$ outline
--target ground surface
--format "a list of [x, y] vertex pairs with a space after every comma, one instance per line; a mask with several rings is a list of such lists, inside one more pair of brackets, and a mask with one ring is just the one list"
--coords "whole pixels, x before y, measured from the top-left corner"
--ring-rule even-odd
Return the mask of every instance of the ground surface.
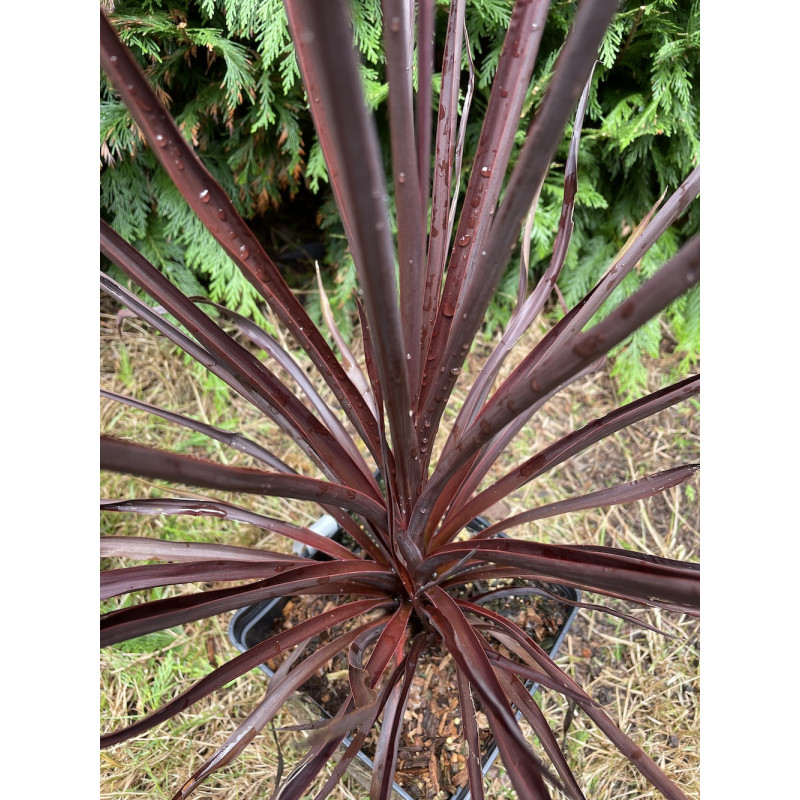
[[[651, 611], [638, 614], [675, 638], [665, 638], [598, 612], [581, 610], [557, 662], [603, 704], [608, 714], [692, 797], [699, 797], [699, 623], [687, 617]], [[288, 447], [245, 404], [221, 391], [218, 383], [185, 363], [170, 345], [135, 321], [127, 321], [119, 336], [111, 306], [103, 304], [101, 344], [102, 386], [227, 428], [240, 430], [270, 446], [294, 467], [304, 466], [298, 450]], [[266, 676], [256, 670], [136, 741], [124, 743], [101, 753], [101, 798], [170, 797], [260, 699]], [[166, 701], [236, 652], [227, 637], [228, 615], [103, 650], [101, 685], [101, 730], [111, 730]], [[618, 434], [525, 487], [486, 514], [493, 520], [557, 499], [698, 460], [699, 411], [690, 401]], [[615, 545], [673, 558], [699, 559], [698, 519], [699, 476], [661, 496], [627, 506], [567, 515], [514, 529], [515, 536], [553, 542]], [[603, 800], [660, 797], [581, 713], [573, 715], [562, 697], [546, 691], [540, 700], [587, 797]], [[578, 383], [548, 404], [514, 444], [495, 477], [552, 440], [619, 405], [612, 381], [602, 372]], [[103, 533], [197, 539], [289, 550], [292, 544], [273, 535], [234, 524], [219, 525], [212, 519], [140, 517], [108, 514], [103, 517]], [[249, 465], [241, 454], [147, 415], [103, 399], [101, 407], [102, 432], [236, 464]], [[270, 797], [278, 764], [274, 741], [266, 736], [253, 744], [239, 760], [216, 775], [196, 795], [201, 798]], [[156, 482], [103, 473], [104, 497], [156, 496], [162, 491]], [[312, 505], [261, 497], [253, 508], [307, 525], [319, 515]], [[515, 797], [500, 760], [487, 777], [487, 798]], [[456, 402], [472, 371], [487, 355], [484, 346], [475, 346], [457, 387]], [[348, 779], [331, 796], [337, 798], [366, 798], [357, 781]], [[667, 354], [665, 366], [651, 372], [652, 390], [669, 381], [669, 368], [678, 361]], [[282, 734], [285, 756], [292, 764], [292, 734]], [[541, 328], [529, 336], [528, 347], [541, 336]], [[291, 724], [294, 720], [288, 712], [276, 724]]]

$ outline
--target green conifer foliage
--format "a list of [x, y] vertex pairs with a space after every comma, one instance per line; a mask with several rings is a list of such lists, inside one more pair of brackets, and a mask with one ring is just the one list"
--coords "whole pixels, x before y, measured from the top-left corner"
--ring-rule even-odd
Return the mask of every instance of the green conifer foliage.
[[[310, 120], [281, 0], [120, 0], [109, 16], [212, 173], [250, 222], [276, 209], [292, 209], [292, 199], [302, 191], [316, 195], [316, 229], [301, 232], [306, 238], [291, 247], [324, 237], [330, 300], [345, 331], [349, 328], [354, 275], [343, 232], [327, 188], [327, 173]], [[688, 0], [653, 0], [644, 4], [624, 2], [601, 47], [581, 143], [574, 236], [559, 286], [568, 302], [574, 301], [596, 282], [629, 234], [665, 189], [674, 189], [697, 162], [699, 150], [699, 3]], [[101, 86], [101, 207], [104, 218], [189, 294], [202, 294], [260, 320], [255, 292], [197, 220], [144, 145], [128, 113], [104, 80]], [[699, 298], [696, 289], [618, 348], [612, 368], [625, 394], [638, 394], [644, 382], [643, 353], [657, 353], [665, 334], [675, 341], [687, 371], [699, 358]], [[473, 153], [512, 5], [511, 0], [468, 0], [466, 21], [475, 68], [475, 91], [467, 129], [466, 154]], [[388, 151], [388, 145], [379, 0], [352, 0], [355, 43], [362, 55], [362, 77]], [[520, 140], [544, 93], [565, 32], [571, 24], [577, 3], [553, 1], [520, 129]], [[531, 272], [545, 270], [560, 214], [564, 182], [552, 170], [541, 192], [531, 238]], [[700, 227], [697, 202], [680, 224], [668, 231], [617, 291], [628, 295]], [[517, 290], [516, 265], [510, 264], [503, 297], [490, 310], [489, 331], [505, 323]], [[443, 38], [446, 14], [437, 14], [437, 41]], [[298, 278], [312, 287], [313, 269]], [[312, 314], [319, 305], [312, 291], [308, 298]], [[434, 103], [438, 103], [438, 76], [434, 75]], [[462, 65], [465, 78], [469, 67], [465, 54]]]

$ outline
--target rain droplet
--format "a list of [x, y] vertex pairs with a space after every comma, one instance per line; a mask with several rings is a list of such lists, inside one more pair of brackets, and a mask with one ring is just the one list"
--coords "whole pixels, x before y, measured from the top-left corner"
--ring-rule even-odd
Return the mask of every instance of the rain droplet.
[[488, 166], [483, 166], [480, 171], [481, 176], [485, 178], [487, 178], [491, 176], [492, 172], [491, 168]]
[[110, 60], [113, 64], [114, 63], [118, 61], [118, 57], [114, 55], [113, 54], [110, 58]]
[[500, 89], [500, 95], [503, 99], [504, 98], [508, 97], [508, 93], [509, 94], [507, 89]]
[[174, 164], [177, 169], [181, 171], [184, 169], [184, 164], [182, 160], [180, 159], [175, 159]]
[[409, 353], [407, 353], [407, 357], [406, 355], [407, 360], [411, 360], [411, 354]]
[[535, 31], [539, 29], [539, 24], [534, 22], [534, 23], [531, 24], [531, 29]]
[[246, 260], [249, 256], [249, 250], [247, 246], [245, 245], [241, 245], [239, 249], [240, 257], [244, 260]]
[[465, 234], [458, 239], [458, 245], [462, 247], [468, 245], [471, 239], [471, 237], [469, 234]]
[[205, 189], [200, 193], [199, 197], [200, 199], [204, 204], [209, 202], [210, 201], [209, 190]]
[[450, 371], [452, 375], [458, 375], [460, 372], [460, 368], [456, 367], [452, 367]]
[[438, 236], [439, 231], [437, 227], [436, 226], [432, 226], [431, 231], [431, 236], [434, 237]]
[[165, 147], [167, 143], [165, 136], [161, 134], [157, 134], [155, 137], [155, 140], [159, 147]]
[[223, 208], [219, 208], [217, 212], [217, 215], [220, 220], [225, 220], [227, 215], [226, 214], [225, 210]]
[[229, 228], [228, 233], [229, 238], [233, 239], [236, 238], [236, 234], [234, 230]]
[[400, 184], [404, 184], [406, 179], [405, 173], [401, 172], [400, 172], [398, 176], [398, 181]]
[[400, 29], [401, 23], [400, 18], [395, 16], [391, 20], [390, 27], [391, 31], [397, 33]]

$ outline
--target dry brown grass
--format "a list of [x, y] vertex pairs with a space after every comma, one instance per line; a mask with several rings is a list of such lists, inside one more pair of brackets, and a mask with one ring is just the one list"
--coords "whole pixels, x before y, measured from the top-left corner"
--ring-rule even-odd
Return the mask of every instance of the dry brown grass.
[[[692, 797], [699, 796], [698, 621], [651, 610], [642, 616], [676, 638], [668, 639], [595, 612], [581, 611], [557, 662], [602, 703], [609, 714]], [[269, 447], [297, 468], [303, 469], [301, 454], [236, 396], [222, 403], [217, 386], [186, 365], [169, 344], [133, 320], [126, 322], [122, 338], [118, 337], [108, 305], [101, 316], [102, 386], [224, 427], [230, 424]], [[137, 742], [124, 743], [101, 753], [101, 798], [169, 797], [258, 701], [266, 677], [255, 670]], [[538, 504], [698, 460], [698, 413], [692, 404], [686, 403], [616, 435], [522, 489], [488, 513], [496, 520]], [[110, 730], [151, 709], [156, 696], [166, 700], [236, 652], [227, 637], [228, 614], [219, 619], [189, 624], [169, 636], [167, 647], [153, 654], [109, 648], [101, 658], [102, 730]], [[559, 543], [597, 543], [626, 547], [674, 558], [698, 559], [699, 477], [695, 476], [688, 484], [634, 505], [567, 515], [511, 530], [514, 535]], [[610, 800], [659, 796], [580, 712], [571, 718], [566, 701], [549, 691], [540, 699], [588, 797]], [[612, 381], [603, 373], [587, 378], [552, 401], [521, 434], [494, 475], [558, 437], [618, 405]], [[290, 550], [290, 541], [239, 525], [194, 518], [172, 520], [128, 515], [104, 515], [104, 533], [181, 537]], [[251, 465], [246, 456], [187, 433], [154, 417], [103, 400], [100, 414], [104, 433], [204, 455], [231, 464]], [[270, 796], [278, 762], [271, 737], [262, 737], [239, 760], [206, 783], [196, 796], [231, 799]], [[254, 498], [251, 508], [308, 525], [318, 515], [313, 506], [271, 498]], [[147, 496], [159, 491], [158, 483], [104, 473], [103, 496]], [[499, 761], [490, 771], [487, 797], [514, 797], [510, 783]], [[484, 353], [476, 346], [457, 386], [456, 404]], [[356, 781], [348, 780], [332, 796], [339, 800], [367, 796]], [[653, 371], [653, 390], [662, 384], [666, 373]], [[218, 494], [191, 492], [191, 496], [222, 496]]]

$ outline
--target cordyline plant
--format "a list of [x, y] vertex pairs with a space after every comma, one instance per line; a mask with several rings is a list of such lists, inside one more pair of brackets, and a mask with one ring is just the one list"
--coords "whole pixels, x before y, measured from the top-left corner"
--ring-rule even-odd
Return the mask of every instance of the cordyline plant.
[[[545, 780], [572, 798], [584, 797], [542, 713], [521, 683], [529, 678], [570, 698], [666, 797], [684, 795], [522, 629], [484, 604], [496, 591], [472, 599], [462, 590], [475, 581], [523, 581], [565, 585], [635, 603], [697, 615], [699, 604], [698, 566], [602, 546], [560, 546], [496, 536], [501, 530], [566, 512], [636, 501], [683, 482], [698, 468], [692, 464], [526, 511], [464, 538], [465, 525], [514, 490], [613, 433], [699, 393], [699, 377], [692, 377], [623, 406], [566, 435], [478, 492], [481, 482], [506, 446], [554, 393], [600, 366], [606, 353], [699, 280], [699, 240], [693, 240], [603, 321], [587, 328], [601, 304], [699, 192], [698, 170], [638, 226], [600, 283], [546, 334], [499, 386], [493, 386], [506, 357], [550, 297], [569, 244], [576, 189], [576, 159], [587, 86], [604, 32], [618, 6], [616, 0], [584, 0], [510, 176], [505, 175], [549, 5], [545, 0], [516, 1], [465, 194], [456, 185], [470, 94], [467, 84], [460, 112], [465, 1], [451, 2], [442, 59], [438, 119], [432, 117], [434, 0], [383, 0], [396, 225], [387, 209], [385, 175], [373, 122], [367, 113], [345, 0], [285, 0], [286, 10], [311, 110], [357, 269], [366, 376], [343, 345], [338, 359], [260, 244], [180, 132], [101, 13], [101, 64], [155, 153], [191, 207], [255, 287], [333, 392], [340, 408], [335, 412], [320, 398], [295, 360], [248, 320], [217, 309], [272, 359], [264, 364], [202, 311], [202, 300], [187, 298], [112, 229], [101, 222], [101, 251], [162, 308], [153, 309], [103, 274], [102, 289], [170, 339], [269, 417], [306, 455], [316, 477], [303, 476], [256, 442], [118, 395], [107, 395], [236, 447], [261, 465], [241, 469], [104, 436], [101, 441], [101, 468], [195, 487], [314, 501], [358, 544], [357, 552], [304, 528], [222, 501], [175, 499], [103, 500], [105, 511], [216, 517], [246, 523], [290, 538], [330, 556], [324, 561], [258, 549], [104, 536], [100, 555], [164, 562], [101, 572], [103, 599], [153, 587], [192, 582], [230, 582], [230, 586], [134, 605], [102, 615], [101, 644], [108, 645], [282, 595], [345, 595], [357, 598], [275, 635], [220, 667], [148, 717], [101, 737], [103, 747], [140, 735], [263, 662], [291, 650], [256, 708], [175, 795], [184, 798], [207, 776], [230, 761], [269, 724], [285, 701], [339, 651], [349, 656], [350, 695], [331, 722], [314, 733], [299, 765], [275, 792], [283, 800], [302, 797], [349, 732], [354, 738], [316, 797], [327, 796], [380, 718], [371, 797], [389, 798], [406, 701], [417, 661], [430, 644], [443, 642], [455, 662], [470, 789], [475, 799], [483, 796], [475, 703], [484, 711], [519, 798], [549, 798]], [[527, 289], [524, 239], [518, 306], [504, 336], [475, 381], [434, 459], [433, 444], [460, 369], [530, 212], [564, 131], [574, 118], [562, 215], [550, 266], [531, 293]], [[521, 732], [512, 706], [518, 708], [539, 738], [553, 769], [539, 759]], [[323, 647], [302, 656], [311, 638], [348, 620], [354, 624]], [[344, 424], [356, 432], [363, 446], [357, 446]]]

